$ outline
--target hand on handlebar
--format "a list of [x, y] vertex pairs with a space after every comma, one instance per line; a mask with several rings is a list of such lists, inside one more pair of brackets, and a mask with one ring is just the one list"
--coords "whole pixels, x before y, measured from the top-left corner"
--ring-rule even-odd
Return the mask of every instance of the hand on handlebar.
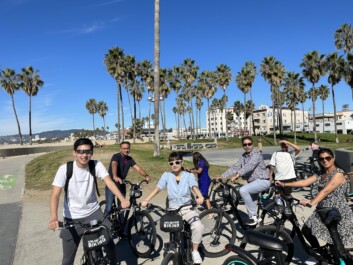
[[141, 207], [144, 208], [146, 208], [149, 202], [147, 200], [143, 200], [141, 203]]
[[123, 182], [121, 178], [117, 177], [113, 177], [114, 181], [120, 183], [118, 184], [123, 184]]
[[284, 187], [284, 182], [282, 182], [278, 180], [276, 180], [275, 183], [276, 186], [279, 186]]
[[130, 201], [128, 200], [123, 200], [125, 201], [121, 201], [121, 207], [124, 208], [128, 208], [130, 205]]
[[239, 177], [238, 175], [231, 177], [231, 182], [235, 183], [236, 181]]
[[201, 205], [204, 201], [204, 197], [199, 197], [196, 199], [196, 203], [199, 205]]
[[301, 199], [299, 203], [304, 206], [306, 206], [310, 208], [311, 208], [312, 205], [311, 204], [310, 205], [311, 201], [306, 199]]

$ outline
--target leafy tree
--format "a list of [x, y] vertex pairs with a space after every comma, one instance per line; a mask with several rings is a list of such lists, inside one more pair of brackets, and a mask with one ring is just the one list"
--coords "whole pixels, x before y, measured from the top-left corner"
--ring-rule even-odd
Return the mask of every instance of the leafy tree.
[[343, 104], [342, 107], [342, 111], [348, 111], [349, 109], [349, 104]]
[[38, 92], [39, 87], [43, 87], [44, 83], [40, 78], [39, 74], [39, 70], [34, 70], [32, 66], [28, 66], [27, 68], [22, 68], [22, 72], [19, 76], [20, 82], [20, 86], [25, 92], [29, 97], [29, 144], [32, 145], [32, 96], [36, 96]]
[[319, 86], [318, 90], [318, 94], [320, 98], [322, 101], [322, 108], [323, 120], [324, 118], [324, 113], [325, 115], [324, 108], [324, 102], [328, 97], [330, 92], [328, 87], [326, 85], [322, 85], [320, 86]]
[[3, 89], [10, 95], [13, 109], [17, 124], [18, 132], [19, 136], [20, 144], [23, 145], [23, 136], [22, 136], [20, 124], [15, 105], [14, 96], [15, 92], [19, 90], [20, 86], [19, 80], [19, 76], [15, 74], [15, 70], [8, 68], [3, 71], [0, 72], [0, 83]]

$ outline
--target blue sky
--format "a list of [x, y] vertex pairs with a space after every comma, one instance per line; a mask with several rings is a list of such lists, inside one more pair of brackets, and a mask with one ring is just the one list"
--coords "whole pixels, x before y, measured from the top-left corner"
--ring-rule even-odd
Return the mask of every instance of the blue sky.
[[[40, 75], [45, 85], [32, 100], [32, 127], [33, 133], [49, 130], [92, 128], [92, 117], [85, 108], [86, 101], [90, 98], [106, 101], [109, 108], [106, 118], [106, 123], [112, 130], [117, 119], [116, 87], [115, 82], [105, 69], [104, 57], [110, 48], [117, 47], [122, 48], [126, 54], [134, 55], [137, 61], [148, 60], [153, 61], [153, 46], [154, 0], [0, 0], [0, 69], [11, 68], [20, 73], [22, 67], [32, 66], [40, 71]], [[353, 2], [349, 0], [291, 0], [254, 0], [250, 1], [224, 0], [160, 0], [161, 4], [161, 44], [161, 67], [166, 68], [181, 64], [185, 58], [192, 58], [201, 70], [215, 70], [216, 66], [223, 63], [231, 68], [233, 75], [232, 81], [226, 91], [229, 98], [228, 106], [232, 106], [235, 100], [243, 100], [243, 95], [236, 86], [234, 78], [246, 61], [253, 61], [259, 70], [262, 60], [267, 56], [273, 56], [283, 64], [287, 71], [301, 72], [299, 66], [305, 53], [317, 50], [323, 55], [336, 51], [334, 44], [334, 32], [344, 23], [353, 24]], [[10, 97], [4, 90], [0, 90], [0, 135], [17, 134], [17, 128]], [[256, 107], [260, 104], [271, 104], [269, 86], [258, 73], [253, 88], [253, 96]], [[15, 94], [15, 102], [21, 125], [22, 133], [28, 133], [28, 97], [21, 90]], [[343, 80], [335, 87], [337, 110], [341, 110], [342, 104], [349, 104], [353, 108], [351, 90]], [[175, 94], [172, 92], [166, 101], [171, 117], [167, 122], [167, 128], [176, 127], [174, 117], [171, 110], [175, 103]], [[148, 100], [142, 100], [141, 111], [145, 117], [148, 113]], [[126, 126], [131, 124], [127, 100], [125, 99]], [[333, 111], [332, 97], [326, 101], [325, 111]], [[205, 114], [207, 102], [203, 106], [202, 126], [206, 127]], [[96, 115], [96, 127], [104, 126], [102, 119]], [[317, 101], [317, 112], [321, 112], [321, 101]], [[319, 84], [328, 84], [326, 77], [321, 79]], [[223, 93], [219, 88], [216, 97], [220, 98]], [[305, 106], [307, 111], [312, 104], [308, 101]]]

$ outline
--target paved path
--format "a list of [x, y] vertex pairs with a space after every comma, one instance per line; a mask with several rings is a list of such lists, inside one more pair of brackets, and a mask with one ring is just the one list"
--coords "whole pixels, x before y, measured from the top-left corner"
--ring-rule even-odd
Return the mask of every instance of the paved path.
[[[47, 229], [47, 225], [49, 218], [49, 191], [46, 197], [39, 200], [30, 198], [25, 200], [22, 205], [22, 191], [24, 183], [24, 165], [35, 156], [28, 156], [26, 157], [18, 157], [8, 158], [0, 161], [0, 176], [7, 175], [18, 175], [16, 184], [16, 188], [4, 191], [0, 191], [1, 213], [1, 218], [0, 235], [2, 239], [0, 245], [0, 264], [29, 265], [37, 265], [60, 264], [62, 252], [61, 243], [58, 232], [52, 232]], [[116, 241], [117, 253], [119, 264], [138, 265], [136, 264], [156, 265], [161, 263], [161, 257], [158, 252], [152, 259], [137, 259], [131, 251], [126, 240]], [[239, 157], [242, 152], [241, 148], [230, 150], [211, 150], [203, 153], [210, 163], [229, 166], [235, 162], [235, 157]], [[210, 265], [221, 264], [229, 255], [215, 259], [205, 258], [202, 264]], [[167, 235], [158, 230], [158, 239], [157, 249], [160, 251], [162, 247], [162, 240], [167, 240]], [[264, 158], [269, 161], [271, 153], [278, 148], [264, 148]], [[80, 247], [75, 264], [80, 264], [79, 260], [82, 255], [82, 247]], [[301, 264], [300, 248], [296, 248], [300, 260], [295, 261], [291, 264]], [[307, 217], [309, 213], [306, 209], [303, 213], [298, 212], [299, 216]], [[13, 212], [14, 214], [8, 217], [4, 218], [4, 212]], [[16, 231], [20, 219], [20, 224], [18, 236], [16, 241]], [[303, 151], [303, 155], [298, 159], [302, 160], [307, 159]], [[304, 195], [298, 192], [295, 197], [299, 198]], [[8, 254], [6, 261], [4, 258], [7, 252]], [[160, 194], [162, 199], [166, 195]], [[27, 198], [32, 194], [26, 194]], [[15, 254], [12, 262], [13, 252]], [[16, 249], [13, 249], [16, 243]], [[22, 218], [20, 218], [21, 214], [22, 209]]]

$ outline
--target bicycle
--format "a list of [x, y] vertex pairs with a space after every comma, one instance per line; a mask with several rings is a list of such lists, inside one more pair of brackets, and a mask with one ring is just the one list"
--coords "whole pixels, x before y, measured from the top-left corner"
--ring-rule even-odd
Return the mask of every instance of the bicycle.
[[[114, 199], [112, 209], [109, 214], [109, 220], [113, 223], [111, 228], [113, 235], [123, 235], [127, 223], [127, 236], [130, 246], [135, 254], [139, 257], [144, 258], [148, 258], [154, 249], [157, 237], [155, 223], [148, 211], [141, 209], [140, 204], [137, 203], [137, 199], [142, 196], [142, 183], [148, 183], [145, 179], [139, 183], [134, 184], [127, 180], [124, 180], [124, 183], [131, 185], [129, 194], [130, 198], [130, 207], [123, 211], [119, 210]], [[104, 213], [105, 200], [100, 202], [100, 207]], [[131, 211], [131, 217], [129, 217]]]
[[169, 233], [169, 242], [164, 243], [164, 248], [163, 259], [161, 265], [172, 265], [183, 264], [190, 265], [194, 264], [192, 257], [192, 250], [191, 231], [189, 223], [183, 220], [180, 214], [178, 214], [181, 209], [185, 207], [193, 207], [197, 206], [194, 203], [181, 206], [177, 209], [169, 210], [153, 204], [148, 204], [147, 208], [150, 210], [156, 208], [164, 213], [160, 220], [160, 229], [164, 232]]
[[284, 257], [282, 254], [286, 247], [284, 243], [280, 240], [273, 236], [267, 235], [257, 231], [253, 230], [245, 231], [245, 237], [247, 242], [260, 248], [260, 250], [265, 258], [260, 260], [249, 251], [247, 251], [240, 247], [232, 244], [228, 244], [224, 247], [229, 251], [231, 251], [238, 255], [229, 256], [224, 262], [223, 265], [237, 265], [235, 264], [248, 265], [270, 264], [285, 265], [286, 263]]
[[76, 222], [66, 221], [65, 223], [59, 222], [59, 229], [69, 229], [77, 225], [85, 229], [82, 237], [83, 251], [84, 253], [81, 259], [81, 265], [112, 265], [106, 253], [105, 248], [110, 242], [114, 248], [114, 243], [109, 228], [103, 224], [103, 222], [107, 216], [106, 214], [101, 220], [93, 220], [88, 224], [84, 224], [80, 222]]
[[[288, 220], [292, 225], [291, 237], [297, 236], [305, 252], [309, 255], [314, 257], [322, 264], [332, 264], [337, 257], [338, 252], [338, 258], [342, 258], [342, 260], [348, 260], [348, 263], [335, 263], [338, 264], [353, 264], [352, 256], [348, 253], [349, 249], [345, 249], [337, 231], [337, 225], [340, 219], [339, 211], [330, 209], [334, 213], [329, 213], [328, 209], [324, 210], [318, 210], [320, 217], [327, 227], [331, 235], [332, 240], [334, 241], [334, 245], [327, 244], [314, 249], [305, 239], [295, 212], [293, 208], [299, 204], [299, 200], [295, 198], [285, 198], [283, 195], [283, 190], [279, 188], [280, 194], [279, 198], [282, 202], [281, 207], [277, 207], [278, 216], [277, 216], [273, 225], [266, 225], [276, 233], [287, 233], [285, 230], [285, 224]], [[264, 226], [260, 226], [254, 230], [260, 231]], [[288, 256], [286, 262], [290, 262], [289, 258]], [[273, 204], [268, 206], [273, 209]]]
[[[238, 221], [239, 229], [243, 235], [244, 232], [255, 228], [255, 226], [246, 225], [243, 221], [238, 207], [240, 195], [238, 190], [235, 189], [236, 196], [231, 198], [229, 191], [231, 186], [228, 179], [225, 183], [220, 179], [220, 184], [223, 188], [222, 194], [224, 201], [224, 205], [221, 209], [215, 208], [203, 211], [200, 215], [200, 219], [204, 225], [204, 230], [201, 248], [206, 257], [218, 257], [226, 255], [229, 251], [223, 247], [228, 244], [234, 244], [237, 237], [236, 232], [236, 226], [234, 221], [230, 214], [234, 215], [234, 219]], [[280, 238], [290, 246], [284, 254], [291, 256], [294, 248], [292, 239], [285, 233], [280, 232], [275, 236]], [[257, 211], [259, 215], [264, 208], [263, 199], [267, 199], [271, 197], [274, 189], [271, 186], [270, 189], [258, 197], [258, 207]], [[266, 227], [263, 231], [265, 233], [273, 233], [272, 229]], [[225, 210], [228, 203], [230, 206], [230, 211]], [[242, 248], [246, 248], [246, 243], [243, 242]], [[212, 215], [212, 219], [208, 217]]]

